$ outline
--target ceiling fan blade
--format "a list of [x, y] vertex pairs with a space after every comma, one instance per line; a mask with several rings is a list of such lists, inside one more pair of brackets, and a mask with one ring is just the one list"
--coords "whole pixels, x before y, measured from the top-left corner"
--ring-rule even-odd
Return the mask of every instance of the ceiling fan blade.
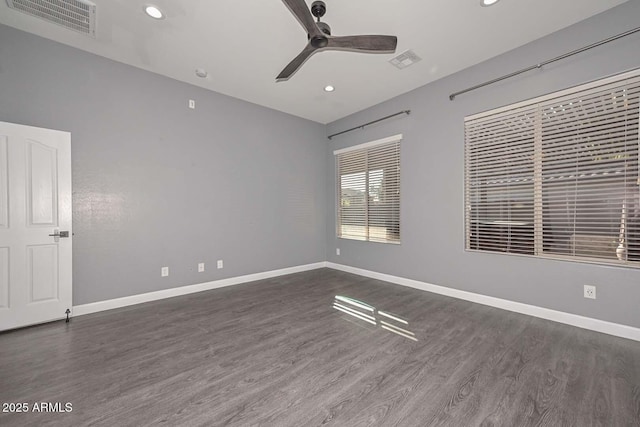
[[322, 32], [321, 32], [316, 24], [312, 15], [309, 8], [304, 0], [282, 0], [290, 10], [293, 15], [297, 18], [300, 23], [309, 35], [314, 36], [322, 36]]
[[327, 49], [340, 50], [345, 50], [362, 51], [380, 53], [394, 53], [397, 45], [397, 36], [375, 35], [357, 35], [355, 36], [343, 36], [329, 37], [328, 42]]
[[275, 81], [286, 81], [298, 71], [298, 69], [318, 50], [310, 44], [307, 45], [300, 54], [293, 59], [282, 71], [277, 77]]

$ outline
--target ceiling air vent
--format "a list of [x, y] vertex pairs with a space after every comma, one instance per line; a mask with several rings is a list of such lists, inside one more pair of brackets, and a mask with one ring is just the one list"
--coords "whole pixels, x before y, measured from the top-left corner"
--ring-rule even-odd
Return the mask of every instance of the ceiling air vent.
[[421, 60], [421, 58], [415, 54], [412, 50], [408, 50], [389, 60], [390, 63], [399, 69], [403, 69], [408, 67]]
[[62, 26], [75, 31], [95, 37], [95, 18], [96, 6], [91, 2], [84, 0], [7, 0], [7, 4], [11, 8]]

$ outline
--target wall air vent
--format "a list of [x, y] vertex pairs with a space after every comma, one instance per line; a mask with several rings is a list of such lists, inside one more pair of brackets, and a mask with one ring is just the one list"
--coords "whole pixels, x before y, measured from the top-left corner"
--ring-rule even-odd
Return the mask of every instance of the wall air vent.
[[90, 36], [95, 37], [95, 20], [96, 6], [91, 2], [84, 0], [7, 0], [7, 4], [11, 8], [62, 26], [67, 28]]
[[408, 50], [389, 60], [390, 63], [399, 69], [403, 69], [408, 67], [421, 60], [421, 58], [415, 54], [412, 50]]

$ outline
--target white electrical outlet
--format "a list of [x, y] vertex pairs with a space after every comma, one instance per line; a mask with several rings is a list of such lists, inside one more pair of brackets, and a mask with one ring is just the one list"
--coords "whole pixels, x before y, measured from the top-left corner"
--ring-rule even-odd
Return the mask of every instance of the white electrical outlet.
[[161, 270], [161, 277], [165, 277], [169, 276], [169, 267], [162, 267]]
[[340, 256], [340, 248], [336, 248], [336, 255], [339, 256]]
[[199, 263], [198, 266], [198, 272], [204, 272], [205, 270], [205, 263]]
[[222, 269], [223, 267], [223, 260], [218, 260], [217, 263], [217, 267], [218, 269]]
[[191, 100], [190, 98], [189, 103], [189, 108], [191, 109], [195, 109], [195, 100]]
[[584, 298], [595, 299], [596, 299], [596, 286], [590, 285], [584, 285]]

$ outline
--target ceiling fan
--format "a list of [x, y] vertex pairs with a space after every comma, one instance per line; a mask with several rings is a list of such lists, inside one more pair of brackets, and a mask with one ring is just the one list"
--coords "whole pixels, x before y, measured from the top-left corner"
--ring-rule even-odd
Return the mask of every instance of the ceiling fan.
[[[308, 43], [301, 53], [288, 64], [277, 77], [276, 81], [284, 81], [292, 77], [307, 60], [314, 54], [319, 51], [331, 50], [352, 51], [367, 53], [395, 53], [397, 42], [397, 36], [377, 35], [332, 36], [329, 25], [319, 20], [326, 12], [326, 4], [322, 1], [313, 1], [310, 11], [304, 0], [283, 0], [292, 13], [296, 17], [308, 34]], [[316, 23], [313, 17], [318, 18]]]

